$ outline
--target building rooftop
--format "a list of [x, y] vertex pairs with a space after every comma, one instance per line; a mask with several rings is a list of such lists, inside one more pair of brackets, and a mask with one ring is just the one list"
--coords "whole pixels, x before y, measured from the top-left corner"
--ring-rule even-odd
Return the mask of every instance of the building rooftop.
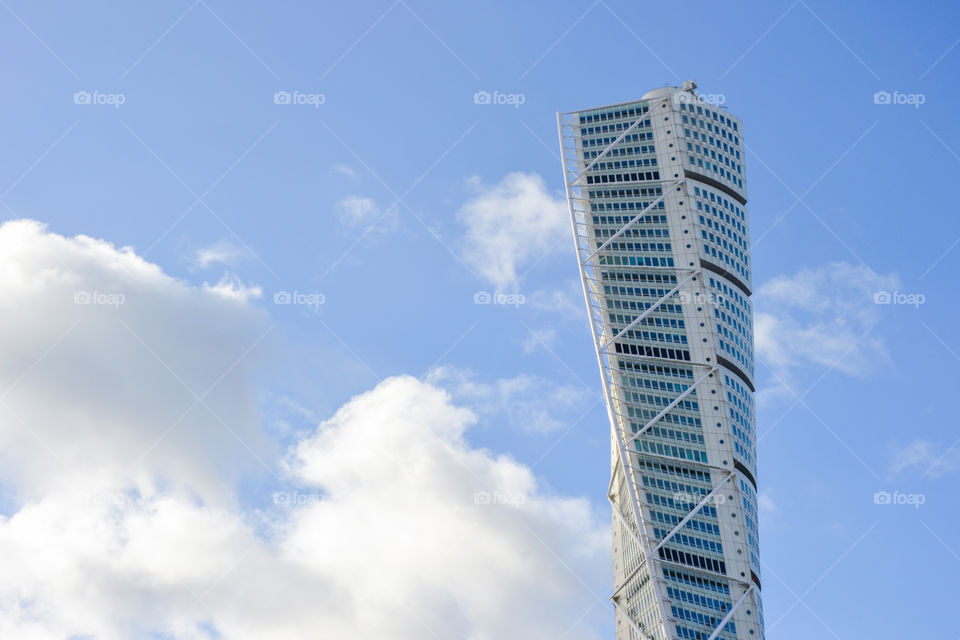
[[642, 96], [641, 100], [646, 100], [667, 97], [680, 90], [678, 87], [672, 86], [665, 86], [647, 92]]

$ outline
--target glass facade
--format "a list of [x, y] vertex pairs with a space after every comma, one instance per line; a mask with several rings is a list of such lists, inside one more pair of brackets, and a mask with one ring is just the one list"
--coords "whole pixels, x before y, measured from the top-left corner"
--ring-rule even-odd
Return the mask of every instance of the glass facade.
[[618, 639], [763, 639], [757, 513], [753, 324], [748, 224], [743, 162], [742, 123], [724, 109], [700, 101], [691, 82], [680, 88], [668, 87], [652, 91], [639, 101], [558, 115], [568, 199], [612, 429], [612, 475], [608, 492], [613, 509], [614, 585]]

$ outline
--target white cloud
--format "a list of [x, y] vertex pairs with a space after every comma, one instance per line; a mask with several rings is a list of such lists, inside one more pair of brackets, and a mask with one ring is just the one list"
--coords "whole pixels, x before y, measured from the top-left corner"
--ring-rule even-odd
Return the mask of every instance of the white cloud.
[[523, 340], [522, 345], [524, 352], [529, 354], [542, 349], [551, 349], [557, 337], [558, 333], [554, 328], [541, 328], [529, 331], [527, 337]]
[[481, 276], [500, 289], [517, 290], [522, 270], [528, 268], [549, 253], [561, 247], [569, 247], [563, 243], [562, 235], [570, 233], [567, 209], [563, 199], [547, 191], [542, 178], [538, 175], [515, 172], [506, 176], [495, 186], [483, 185], [477, 180], [470, 181], [477, 193], [458, 210], [457, 219], [465, 228], [463, 243], [465, 260]]
[[[60, 495], [48, 496], [0, 523], [0, 553], [11, 559], [0, 578], [0, 602], [17, 604], [0, 614], [0, 630], [18, 638], [32, 627], [40, 638], [90, 634], [106, 640], [144, 636], [146, 631], [165, 631], [179, 638], [312, 638], [319, 627], [332, 637], [420, 639], [432, 633], [439, 637], [527, 638], [541, 633], [558, 638], [595, 599], [552, 553], [588, 581], [605, 580], [607, 533], [585, 501], [546, 495], [527, 468], [503, 456], [469, 447], [463, 434], [475, 419], [470, 411], [453, 405], [446, 393], [416, 378], [393, 378], [349, 402], [298, 446], [290, 463], [302, 497], [314, 490], [321, 498], [273, 512], [268, 538], [258, 537], [250, 517], [225, 508], [197, 503], [182, 495], [145, 492], [134, 498], [79, 500]], [[600, 637], [590, 632], [595, 616], [578, 629], [577, 637]], [[216, 630], [219, 636], [205, 635], [203, 625]]]
[[428, 376], [428, 381], [449, 391], [455, 399], [466, 404], [482, 415], [501, 419], [514, 429], [526, 432], [548, 434], [570, 425], [586, 409], [591, 397], [584, 387], [559, 383], [540, 377], [525, 374], [510, 378], [501, 378], [489, 383], [479, 381], [473, 372], [448, 366], [435, 368]]
[[354, 225], [368, 225], [374, 222], [380, 214], [380, 209], [376, 202], [371, 198], [353, 195], [349, 195], [337, 202], [337, 207], [345, 224]]
[[769, 492], [763, 492], [757, 495], [757, 504], [760, 509], [766, 511], [771, 512], [776, 510], [777, 506]]
[[916, 439], [905, 445], [892, 444], [888, 445], [891, 451], [888, 469], [891, 476], [899, 476], [911, 471], [936, 478], [950, 474], [960, 469], [960, 448], [955, 446], [951, 448], [925, 439]]
[[221, 241], [207, 247], [202, 248], [197, 251], [193, 259], [194, 266], [201, 269], [205, 269], [215, 264], [221, 264], [229, 266], [233, 266], [246, 255], [245, 250], [228, 241]]
[[356, 171], [348, 165], [341, 163], [332, 166], [331, 172], [340, 175], [353, 179], [357, 177]]
[[108, 483], [121, 478], [130, 483], [154, 481], [189, 484], [203, 496], [222, 489], [224, 479], [260, 466], [254, 456], [268, 456], [272, 446], [260, 433], [255, 400], [246, 378], [263, 354], [257, 350], [240, 357], [268, 327], [267, 314], [226, 296], [227, 284], [217, 289], [191, 287], [167, 275], [132, 252], [86, 236], [67, 238], [47, 232], [39, 223], [18, 220], [0, 225], [0, 315], [5, 321], [0, 337], [0, 466], [0, 480], [32, 488], [63, 486], [84, 490], [74, 476], [94, 477]]
[[829, 366], [848, 375], [862, 376], [890, 361], [883, 338], [869, 331], [878, 320], [883, 307], [874, 304], [874, 295], [877, 291], [898, 289], [899, 283], [895, 275], [879, 276], [865, 267], [838, 261], [813, 269], [802, 269], [795, 274], [776, 277], [760, 286], [755, 293], [755, 337], [758, 360], [771, 368], [781, 378], [792, 386], [797, 374], [811, 367], [818, 375]]
[[[260, 435], [257, 391], [246, 382], [259, 359], [255, 351], [241, 357], [269, 325], [266, 314], [244, 302], [174, 280], [131, 252], [88, 237], [66, 238], [49, 233], [36, 223], [21, 221], [0, 225], [0, 314], [5, 320], [0, 367], [0, 473], [19, 500], [12, 513], [0, 517], [0, 636], [47, 640], [87, 636], [105, 640], [167, 636], [178, 639], [301, 639], [317, 637], [420, 639], [424, 637], [503, 638], [560, 637], [576, 622], [576, 638], [599, 638], [597, 621], [609, 617], [584, 585], [608, 582], [608, 527], [585, 500], [558, 496], [541, 485], [528, 468], [506, 456], [471, 446], [465, 436], [478, 417], [434, 384], [409, 377], [391, 378], [353, 399], [296, 444], [286, 459], [287, 484], [264, 487], [311, 496], [310, 500], [264, 510], [242, 509], [235, 493], [239, 473], [257, 471], [254, 454], [274, 466], [279, 456]], [[77, 290], [125, 294], [121, 305], [73, 304]]]
[[363, 234], [363, 238], [367, 243], [375, 242], [397, 229], [399, 218], [396, 206], [384, 211], [376, 201], [368, 197], [353, 195], [348, 195], [337, 202], [336, 207], [344, 227], [355, 232], [360, 230]]
[[586, 324], [586, 312], [583, 300], [583, 296], [579, 282], [570, 282], [564, 289], [546, 289], [536, 290], [529, 295], [530, 307], [537, 311], [555, 314], [565, 319]]
[[[424, 637], [426, 631], [402, 609], [400, 594], [437, 637], [523, 638], [541, 634], [554, 638], [576, 619], [568, 613], [551, 622], [546, 618], [562, 611], [553, 607], [567, 603], [588, 604], [589, 596], [552, 556], [553, 548], [579, 572], [587, 569], [584, 563], [603, 555], [607, 537], [594, 524], [588, 505], [583, 501], [550, 497], [542, 492], [530, 470], [506, 457], [471, 448], [463, 436], [475, 419], [473, 412], [452, 404], [448, 395], [431, 384], [406, 377], [389, 380], [351, 401], [299, 448], [297, 474], [307, 482], [325, 490], [329, 500], [302, 512], [288, 540], [293, 551], [308, 557], [310, 566], [330, 571], [342, 581], [335, 590], [355, 596], [358, 607], [364, 601], [387, 608], [382, 617], [367, 610], [363, 627], [349, 637]], [[477, 493], [495, 502], [511, 503], [517, 506], [475, 504]], [[319, 531], [331, 544], [316, 548]], [[585, 545], [580, 552], [573, 551], [580, 540]]]
[[258, 285], [252, 283], [244, 284], [236, 274], [225, 274], [216, 285], [210, 285], [204, 282], [204, 289], [214, 294], [230, 300], [245, 302], [262, 297], [262, 288]]

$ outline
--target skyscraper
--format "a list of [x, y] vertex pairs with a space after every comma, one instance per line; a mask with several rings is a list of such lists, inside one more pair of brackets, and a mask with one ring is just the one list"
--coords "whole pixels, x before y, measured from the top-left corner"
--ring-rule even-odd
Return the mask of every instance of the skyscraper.
[[681, 87], [655, 88], [636, 101], [558, 115], [565, 183], [583, 286], [611, 424], [612, 466], [608, 495], [613, 510], [614, 602], [617, 640], [764, 639], [758, 542], [753, 332], [742, 122], [725, 110], [698, 96], [690, 80]]

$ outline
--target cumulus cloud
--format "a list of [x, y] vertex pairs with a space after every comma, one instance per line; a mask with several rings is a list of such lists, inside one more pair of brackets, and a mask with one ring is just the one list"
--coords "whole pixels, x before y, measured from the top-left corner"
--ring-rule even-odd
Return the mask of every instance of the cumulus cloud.
[[432, 371], [428, 377], [429, 381], [446, 389], [459, 401], [463, 402], [482, 415], [501, 419], [509, 426], [520, 431], [545, 434], [554, 432], [570, 424], [586, 409], [591, 397], [587, 390], [581, 386], [562, 383], [540, 377], [525, 374], [509, 378], [503, 378], [490, 382], [483, 382], [471, 371], [443, 365]]
[[871, 333], [871, 329], [878, 321], [883, 307], [874, 303], [874, 295], [880, 291], [897, 289], [900, 283], [895, 275], [878, 275], [866, 267], [837, 262], [812, 269], [802, 269], [795, 274], [776, 277], [759, 287], [754, 295], [756, 348], [760, 361], [773, 369], [777, 376], [789, 383], [807, 368], [813, 366], [818, 374], [828, 367], [849, 375], [862, 376], [890, 361], [884, 338]]
[[465, 260], [478, 274], [500, 289], [517, 290], [522, 270], [528, 268], [551, 252], [563, 246], [562, 235], [570, 233], [569, 218], [564, 200], [546, 189], [543, 179], [538, 175], [515, 172], [507, 175], [496, 185], [485, 185], [477, 180], [471, 181], [476, 193], [457, 211], [456, 218], [465, 228], [463, 241]]
[[255, 410], [257, 398], [248, 385], [250, 370], [264, 356], [253, 347], [270, 326], [265, 313], [224, 295], [226, 286], [216, 289], [189, 287], [124, 248], [84, 236], [68, 238], [47, 232], [39, 223], [16, 220], [0, 225], [0, 317], [5, 318], [0, 344], [0, 482], [13, 482], [27, 492], [62, 485], [84, 490], [82, 482], [157, 481], [187, 484], [204, 496], [240, 472], [259, 466], [258, 458], [270, 455], [271, 444], [261, 435]]
[[[568, 636], [594, 639], [608, 612], [592, 608], [599, 595], [583, 585], [607, 583], [608, 528], [586, 500], [555, 495], [520, 462], [471, 445], [467, 436], [478, 415], [433, 383], [402, 375], [352, 399], [281, 455], [260, 434], [256, 389], [247, 382], [260, 359], [255, 347], [271, 325], [267, 315], [247, 302], [175, 280], [131, 252], [88, 237], [64, 238], [28, 221], [0, 225], [0, 313], [6, 322], [0, 337], [0, 452], [3, 483], [17, 494], [17, 504], [0, 519], [0, 637], [43, 639], [86, 637], [110, 640], [164, 636], [179, 639], [422, 638], [426, 637], [515, 638]], [[236, 490], [241, 474], [286, 497], [278, 503], [246, 509]], [[282, 472], [283, 482], [261, 469], [258, 460]], [[91, 294], [75, 304], [76, 292]]]
[[[296, 473], [304, 482], [324, 490], [328, 500], [297, 513], [287, 540], [291, 550], [308, 558], [308, 565], [338, 580], [335, 591], [353, 596], [352, 606], [360, 612], [352, 637], [424, 637], [431, 630], [439, 637], [520, 638], [543, 634], [551, 638], [563, 633], [576, 618], [568, 613], [550, 621], [564, 603], [588, 606], [589, 594], [552, 555], [555, 550], [587, 580], [597, 575], [585, 564], [602, 556], [607, 542], [586, 501], [548, 496], [528, 468], [504, 456], [472, 448], [463, 436], [476, 419], [474, 412], [451, 403], [450, 395], [428, 383], [405, 377], [392, 379], [350, 402], [297, 449]], [[371, 615], [364, 602], [384, 609], [384, 615]], [[319, 533], [333, 544], [316, 548]]]

